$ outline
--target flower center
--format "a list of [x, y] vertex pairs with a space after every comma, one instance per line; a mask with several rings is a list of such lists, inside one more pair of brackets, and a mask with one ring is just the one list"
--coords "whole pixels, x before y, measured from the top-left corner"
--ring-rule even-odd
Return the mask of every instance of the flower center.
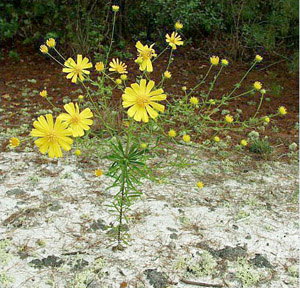
[[77, 64], [74, 68], [74, 72], [78, 74], [82, 72], [82, 70], [80, 66], [78, 65]]
[[152, 57], [152, 49], [146, 49], [148, 50], [143, 50], [140, 54], [140, 55], [144, 60], [149, 59]]
[[80, 122], [80, 118], [79, 115], [75, 114], [72, 116], [72, 118], [70, 122], [73, 124], [78, 124]]
[[48, 142], [53, 143], [57, 142], [57, 137], [54, 131], [50, 131], [47, 135], [46, 137], [48, 141]]
[[117, 66], [116, 69], [118, 73], [120, 73], [124, 72], [124, 68], [121, 66]]
[[149, 99], [148, 95], [143, 94], [139, 94], [137, 97], [136, 101], [137, 105], [142, 106], [140, 107], [144, 107], [149, 103]]

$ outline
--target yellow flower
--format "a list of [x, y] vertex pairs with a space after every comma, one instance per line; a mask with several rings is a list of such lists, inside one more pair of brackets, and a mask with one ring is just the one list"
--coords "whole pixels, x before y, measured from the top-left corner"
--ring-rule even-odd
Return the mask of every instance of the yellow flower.
[[146, 143], [142, 143], [140, 144], [141, 148], [146, 149], [147, 148], [147, 144]]
[[196, 105], [200, 102], [199, 101], [197, 97], [191, 97], [190, 99], [190, 103], [194, 105]]
[[248, 144], [248, 142], [244, 139], [242, 139], [240, 143], [242, 146], [247, 146]]
[[56, 42], [55, 39], [51, 38], [49, 38], [46, 42], [46, 43], [48, 47], [52, 48], [56, 46]]
[[164, 113], [164, 106], [155, 101], [161, 101], [166, 99], [166, 95], [162, 93], [164, 93], [163, 89], [158, 89], [151, 92], [151, 91], [155, 85], [154, 81], [150, 80], [146, 86], [146, 80], [142, 79], [139, 84], [137, 83], [131, 84], [131, 88], [127, 87], [125, 90], [125, 94], [122, 95], [123, 102], [122, 104], [124, 108], [130, 107], [127, 113], [129, 117], [133, 117], [137, 121], [149, 122], [148, 113], [151, 118], [155, 119], [159, 115], [154, 109]]
[[45, 45], [41, 45], [40, 47], [40, 51], [45, 54], [48, 53], [48, 47]]
[[228, 123], [232, 123], [233, 121], [233, 117], [230, 115], [226, 115], [225, 117], [225, 121]]
[[173, 32], [170, 37], [168, 33], [166, 36], [166, 42], [169, 43], [169, 44], [172, 48], [174, 51], [177, 47], [178, 46], [183, 45], [183, 42], [180, 35], [176, 32]]
[[116, 84], [120, 85], [121, 83], [122, 85], [122, 80], [118, 78], [117, 80], [116, 78]]
[[100, 72], [104, 71], [104, 67], [105, 69], [104, 64], [103, 62], [97, 62], [95, 65], [95, 67], [96, 71]]
[[120, 76], [121, 80], [126, 81], [127, 79], [127, 75], [123, 74]]
[[183, 86], [182, 89], [184, 92], [188, 89], [187, 88], [186, 86]]
[[216, 103], [214, 99], [210, 99], [209, 102], [211, 105], [215, 105]]
[[39, 95], [44, 98], [48, 97], [47, 96], [47, 90], [44, 90], [40, 92]]
[[177, 21], [174, 26], [176, 30], [181, 30], [183, 28], [183, 24], [179, 21]]
[[182, 138], [183, 140], [183, 141], [187, 143], [191, 141], [191, 139], [189, 135], [185, 134], [185, 136], [184, 134]]
[[197, 186], [200, 190], [201, 189], [205, 186], [204, 185], [202, 181], [198, 181], [200, 182], [197, 182]]
[[79, 95], [78, 98], [79, 101], [83, 101], [84, 100], [84, 96], [83, 95]]
[[221, 63], [223, 66], [228, 66], [229, 62], [227, 61], [229, 60], [223, 59], [222, 58]]
[[113, 12], [118, 12], [119, 10], [119, 6], [117, 5], [112, 5], [112, 8]]
[[63, 123], [59, 116], [54, 123], [52, 114], [47, 114], [46, 117], [42, 116], [38, 117], [38, 121], [34, 121], [33, 126], [36, 128], [31, 130], [31, 136], [35, 137], [39, 137], [39, 139], [35, 140], [35, 144], [39, 147], [41, 153], [44, 154], [48, 151], [48, 154], [50, 158], [58, 157], [62, 157], [62, 153], [61, 148], [66, 151], [68, 151], [71, 149], [71, 145], [74, 141], [69, 137], [67, 137], [72, 135], [72, 130], [69, 128], [67, 123]]
[[169, 129], [168, 136], [174, 138], [172, 137], [176, 137], [177, 134], [175, 130], [171, 129], [170, 131]]
[[164, 73], [164, 77], [168, 79], [170, 79], [172, 75], [169, 71], [165, 71]]
[[253, 86], [258, 92], [262, 87], [262, 83], [258, 81], [256, 81], [257, 82], [254, 82]]
[[63, 68], [62, 72], [68, 73], [67, 78], [68, 79], [72, 78], [72, 82], [75, 83], [77, 82], [78, 75], [82, 82], [84, 79], [83, 74], [89, 74], [91, 73], [87, 70], [85, 69], [88, 69], [92, 67], [92, 63], [90, 63], [88, 58], [86, 56], [83, 60], [81, 54], [77, 55], [77, 63], [71, 58], [68, 59], [64, 64], [65, 68]]
[[89, 108], [84, 109], [80, 114], [79, 111], [79, 107], [77, 103], [76, 102], [75, 106], [73, 102], [66, 104], [65, 103], [64, 108], [68, 113], [64, 113], [60, 114], [58, 118], [59, 118], [63, 121], [67, 121], [66, 122], [69, 126], [71, 128], [73, 137], [83, 136], [84, 134], [84, 130], [89, 130], [90, 128], [89, 126], [93, 124], [93, 120], [89, 119], [93, 117], [93, 114]]
[[210, 57], [210, 60], [211, 64], [215, 66], [219, 64], [219, 57], [217, 56], [214, 56]]
[[155, 54], [155, 50], [152, 48], [154, 44], [153, 44], [148, 47], [148, 45], [143, 45], [139, 40], [136, 44], [136, 46], [138, 53], [138, 57], [135, 62], [140, 65], [140, 70], [142, 71], [146, 70], [148, 72], [152, 72], [153, 70], [153, 68], [151, 60], [152, 58], [157, 56], [157, 54]]
[[216, 142], [220, 142], [220, 138], [217, 136], [216, 136], [212, 139]]
[[257, 55], [256, 54], [255, 59], [257, 62], [261, 62], [263, 59], [264, 58], [259, 55]]
[[74, 153], [76, 156], [80, 156], [81, 154], [81, 150], [80, 149], [76, 149]]
[[126, 70], [127, 66], [126, 64], [122, 62], [118, 60], [120, 59], [113, 59], [109, 64], [111, 68], [109, 68], [109, 71], [114, 71], [119, 73], [120, 74], [129, 73]]
[[18, 138], [14, 137], [12, 137], [9, 142], [10, 143], [9, 146], [13, 148], [15, 148], [19, 146], [20, 144], [20, 140]]
[[102, 176], [103, 175], [103, 171], [100, 169], [98, 169], [94, 171], [95, 176], [98, 177]]
[[270, 118], [267, 116], [264, 117], [264, 122], [269, 123], [270, 122]]
[[282, 106], [278, 108], [278, 111], [280, 115], [286, 115], [287, 113], [287, 111], [285, 107], [283, 106]]

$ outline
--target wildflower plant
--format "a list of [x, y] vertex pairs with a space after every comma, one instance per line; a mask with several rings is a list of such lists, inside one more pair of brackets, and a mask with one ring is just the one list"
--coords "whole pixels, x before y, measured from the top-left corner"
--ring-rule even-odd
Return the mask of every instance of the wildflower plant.
[[[77, 100], [69, 101], [62, 107], [57, 107], [51, 101], [46, 90], [42, 90], [40, 94], [41, 98], [49, 102], [55, 112], [65, 110], [57, 115], [49, 114], [39, 116], [33, 124], [33, 128], [30, 134], [42, 154], [48, 154], [49, 158], [62, 157], [65, 152], [72, 150], [72, 154], [79, 157], [85, 152], [81, 144], [91, 135], [98, 137], [104, 137], [110, 152], [104, 157], [112, 162], [106, 174], [114, 179], [112, 187], [119, 187], [110, 208], [116, 215], [116, 223], [115, 227], [116, 235], [116, 249], [123, 249], [122, 244], [128, 243], [128, 238], [124, 231], [124, 223], [127, 219], [126, 215], [134, 199], [142, 194], [137, 188], [143, 178], [150, 174], [146, 161], [156, 146], [179, 142], [188, 145], [192, 142], [199, 131], [204, 134], [211, 130], [214, 135], [210, 138], [216, 143], [220, 142], [224, 130], [241, 131], [263, 123], [269, 123], [272, 117], [285, 115], [287, 111], [284, 107], [280, 107], [276, 113], [257, 118], [266, 93], [261, 82], [257, 81], [246, 92], [237, 93], [250, 71], [263, 60], [261, 56], [257, 55], [249, 69], [232, 89], [219, 97], [212, 97], [213, 90], [223, 71], [229, 67], [230, 63], [227, 59], [212, 55], [209, 60], [209, 67], [204, 77], [193, 87], [183, 86], [178, 98], [168, 99], [168, 93], [163, 83], [172, 81], [172, 67], [174, 52], [185, 44], [179, 31], [184, 27], [180, 21], [175, 23], [175, 31], [166, 34], [165, 48], [159, 53], [154, 43], [147, 44], [137, 40], [136, 46], [136, 56], [131, 61], [136, 63], [135, 80], [131, 79], [128, 69], [129, 65], [118, 58], [111, 58], [116, 20], [119, 12], [119, 6], [114, 5], [111, 12], [113, 16], [111, 41], [106, 54], [94, 66], [88, 57], [79, 54], [74, 57], [65, 58], [58, 50], [56, 40], [52, 38], [47, 39], [46, 43], [40, 46], [40, 51], [62, 66], [62, 75], [70, 80], [70, 85], [81, 85], [84, 92], [79, 95]], [[258, 93], [261, 98], [254, 116], [243, 120], [228, 110], [225, 114], [220, 112], [229, 106], [231, 100]], [[156, 67], [155, 61], [165, 53], [169, 54], [168, 60], [160, 81], [156, 82], [151, 79], [151, 74]], [[16, 138], [11, 138], [10, 143], [11, 147], [18, 147], [22, 143]], [[102, 169], [94, 170], [95, 177], [104, 177]], [[214, 78], [204, 90], [204, 85], [212, 72]], [[118, 91], [122, 96], [118, 99], [113, 98], [113, 91]], [[202, 189], [205, 185], [201, 182], [197, 182], [197, 188]], [[246, 140], [242, 140], [242, 145], [247, 146]], [[200, 96], [195, 94], [201, 89]], [[97, 121], [98, 126], [94, 125]]]

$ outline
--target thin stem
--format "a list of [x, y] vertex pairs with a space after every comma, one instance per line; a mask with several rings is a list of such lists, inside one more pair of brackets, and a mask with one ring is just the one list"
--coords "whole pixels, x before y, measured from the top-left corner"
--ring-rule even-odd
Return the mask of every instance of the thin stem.
[[165, 47], [161, 53], [152, 61], [152, 63], [156, 61], [168, 48], [170, 46], [166, 46], [168, 47]]
[[112, 47], [113, 39], [114, 34], [115, 26], [116, 12], [114, 12], [113, 22], [113, 26], [112, 31], [110, 44], [108, 52], [106, 58], [105, 66], [107, 66], [108, 60], [109, 55]]
[[55, 61], [62, 66], [65, 67], [62, 63], [61, 63], [54, 57], [49, 53], [46, 54], [49, 56]]
[[[168, 63], [165, 71], [168, 71], [170, 65], [172, 61], [172, 56], [173, 50], [172, 48], [169, 56], [169, 58]], [[158, 86], [159, 88], [159, 86], [163, 86], [164, 81], [165, 79], [164, 74], [162, 78], [162, 79]]]
[[260, 99], [260, 102], [256, 111], [253, 117], [254, 118], [255, 118], [259, 111], [261, 107], [263, 100], [264, 96], [263, 93]]
[[199, 84], [198, 84], [193, 88], [191, 90], [187, 95], [188, 98], [191, 94], [192, 94], [194, 90], [198, 88], [198, 87], [204, 83], [210, 72], [212, 68], [212, 66], [211, 64], [206, 74]]
[[209, 98], [210, 94], [213, 89], [216, 82], [223, 68], [223, 67], [222, 65], [219, 71], [216, 76], [215, 76], [213, 81], [210, 87], [206, 97], [205, 100], [205, 101]]
[[54, 46], [53, 48], [60, 57], [66, 62], [66, 60], [59, 52]]

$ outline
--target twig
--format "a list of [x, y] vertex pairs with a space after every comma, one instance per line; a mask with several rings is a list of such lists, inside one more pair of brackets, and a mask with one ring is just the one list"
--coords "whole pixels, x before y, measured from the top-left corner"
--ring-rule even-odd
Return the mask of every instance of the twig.
[[223, 285], [221, 284], [214, 284], [199, 282], [192, 281], [184, 279], [180, 279], [180, 281], [186, 284], [197, 285], [195, 286], [211, 287], [223, 287]]

